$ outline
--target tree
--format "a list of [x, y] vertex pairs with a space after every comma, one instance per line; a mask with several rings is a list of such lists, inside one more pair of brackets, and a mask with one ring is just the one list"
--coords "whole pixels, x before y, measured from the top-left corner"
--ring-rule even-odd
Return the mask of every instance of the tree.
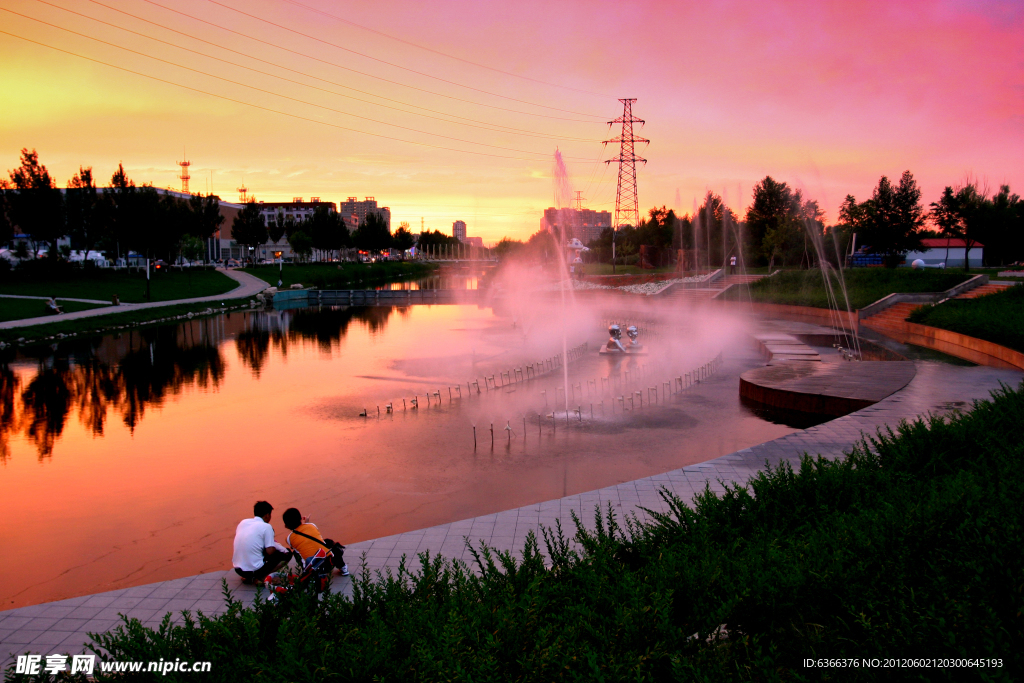
[[[220, 211], [219, 198], [211, 194], [204, 197], [197, 194], [190, 197], [188, 204], [189, 212], [189, 219], [188, 234], [203, 240], [209, 240], [216, 234], [225, 219]], [[206, 255], [204, 250], [204, 261]]]
[[[955, 188], [947, 186], [937, 202], [932, 202], [929, 216], [945, 237], [962, 239], [965, 245], [965, 255], [964, 268], [969, 271], [969, 263], [967, 259], [970, 249], [981, 243], [988, 245], [991, 254], [995, 245], [993, 239], [1001, 231], [996, 226], [998, 221], [995, 198], [991, 199], [987, 198], [987, 188], [979, 188], [977, 181], [968, 178], [965, 182]], [[1008, 186], [1002, 186], [998, 205], [1009, 208], [1011, 199]]]
[[134, 182], [129, 179], [121, 163], [111, 177], [110, 190], [104, 194], [102, 209], [106, 217], [105, 221], [107, 226], [104, 236], [107, 244], [105, 248], [108, 253], [115, 253], [117, 260], [130, 249], [129, 244], [136, 229], [136, 188]]
[[291, 234], [294, 230], [294, 219], [286, 214], [282, 211], [278, 211], [276, 215], [267, 222], [268, 234], [270, 241], [275, 244], [280, 241], [281, 238], [287, 234]]
[[198, 260], [203, 259], [206, 250], [204, 240], [198, 237], [187, 234], [181, 238], [179, 250], [183, 258], [191, 264]]
[[313, 248], [321, 252], [333, 252], [345, 247], [349, 241], [349, 233], [340, 215], [330, 209], [327, 205], [317, 207], [305, 227], [312, 241]]
[[412, 233], [408, 230], [408, 223], [403, 222], [393, 235], [392, 240], [394, 249], [404, 252], [413, 246], [415, 242], [415, 238]]
[[526, 245], [522, 241], [512, 239], [504, 236], [493, 248], [494, 252], [500, 260], [505, 260], [510, 257], [518, 255], [524, 250]]
[[1002, 185], [999, 192], [991, 198], [991, 221], [982, 239], [985, 246], [985, 260], [990, 265], [1003, 265], [1024, 260], [1024, 204], [1018, 194], [1011, 193], [1009, 185]]
[[237, 243], [251, 248], [255, 251], [258, 247], [266, 242], [268, 237], [268, 231], [262, 215], [260, 206], [253, 197], [238, 214], [234, 219], [232, 226], [232, 237]]
[[37, 151], [24, 148], [21, 151], [21, 166], [9, 171], [10, 180], [15, 192], [9, 196], [13, 221], [23, 232], [27, 233], [34, 244], [42, 243], [47, 245], [49, 257], [56, 258], [56, 241], [66, 234], [66, 227], [63, 197], [44, 165], [39, 164]]
[[865, 246], [869, 252], [882, 255], [886, 266], [894, 268], [903, 261], [907, 252], [921, 248], [920, 229], [924, 221], [924, 210], [920, 203], [921, 193], [910, 171], [904, 171], [898, 186], [893, 186], [886, 176], [882, 176], [870, 200], [858, 204], [853, 196], [848, 196], [841, 209], [840, 220], [860, 236], [859, 242]]
[[6, 179], [0, 178], [0, 244], [4, 243], [8, 243], [14, 238], [14, 224], [12, 214], [11, 201], [13, 194], [9, 183]]
[[[694, 227], [699, 224], [700, 234], [695, 237], [696, 249], [705, 251], [705, 258], [712, 269], [717, 264], [724, 264], [727, 253], [731, 253], [735, 244], [735, 237], [730, 238], [729, 234], [733, 231], [732, 227], [738, 223], [738, 219], [734, 212], [725, 205], [721, 197], [714, 192], [708, 191], [703, 203], [694, 216]], [[734, 243], [732, 248], [728, 242]]]
[[313, 247], [312, 240], [307, 233], [300, 229], [298, 229], [290, 235], [289, 242], [293, 251], [303, 260], [307, 260], [312, 251]]
[[105, 213], [93, 179], [91, 167], [85, 168], [80, 167], [79, 172], [69, 181], [66, 196], [67, 218], [67, 227], [73, 246], [84, 251], [86, 257], [83, 263], [86, 267], [93, 263], [88, 257], [88, 253], [104, 236], [106, 229]]
[[386, 221], [383, 216], [375, 212], [370, 212], [356, 230], [353, 236], [354, 245], [362, 251], [378, 252], [391, 247], [391, 234]]
[[794, 211], [792, 192], [787, 183], [775, 181], [771, 176], [767, 176], [754, 186], [752, 202], [746, 213], [746, 221], [747, 233], [751, 244], [756, 250], [753, 256], [759, 260], [762, 255], [768, 259], [769, 264], [773, 264], [775, 258], [782, 255], [787, 233], [791, 231], [790, 225]]

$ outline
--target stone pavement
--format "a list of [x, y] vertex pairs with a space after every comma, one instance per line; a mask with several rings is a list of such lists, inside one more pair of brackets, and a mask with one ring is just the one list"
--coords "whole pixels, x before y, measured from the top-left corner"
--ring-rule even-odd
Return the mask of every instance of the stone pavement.
[[242, 298], [254, 296], [268, 287], [268, 283], [245, 272], [233, 270], [221, 270], [220, 272], [239, 283], [236, 288], [219, 295], [143, 303], [123, 303], [116, 307], [110, 306], [57, 315], [0, 322], [0, 329], [24, 327], [55, 322], [127, 312], [137, 310], [183, 304], [209, 302], [218, 302], [230, 299]]
[[[106, 305], [110, 305], [110, 301], [88, 299], [61, 297], [55, 297], [56, 301], [69, 301], [94, 304]], [[0, 298], [22, 299], [37, 300], [45, 301], [51, 298], [47, 296], [32, 296], [26, 295], [0, 294]]]
[[[560, 520], [564, 530], [572, 534], [571, 512], [592, 527], [595, 507], [611, 505], [620, 518], [632, 512], [645, 519], [641, 506], [655, 511], [667, 508], [658, 493], [663, 486], [687, 501], [709, 484], [713, 491], [722, 491], [722, 482], [745, 482], [767, 463], [797, 463], [804, 452], [836, 459], [865, 435], [926, 413], [944, 413], [956, 408], [968, 408], [973, 400], [985, 398], [1002, 383], [1018, 385], [1024, 375], [1018, 371], [981, 367], [961, 367], [932, 362], [917, 362], [917, 374], [908, 386], [878, 403], [838, 419], [696, 465], [592, 491], [496, 513], [349, 545], [345, 555], [354, 574], [358, 572], [364, 560], [370, 571], [397, 567], [403, 555], [414, 561], [415, 553], [426, 551], [468, 561], [467, 539], [477, 545], [482, 541], [499, 550], [520, 550], [529, 532]], [[239, 600], [252, 601], [255, 589], [243, 586], [232, 571], [223, 571], [184, 578], [0, 612], [0, 668], [8, 666], [16, 654], [31, 652], [42, 654], [74, 654], [84, 651], [88, 631], [105, 631], [119, 623], [119, 614], [138, 619], [145, 625], [155, 626], [168, 611], [180, 616], [180, 610], [218, 614], [224, 610], [220, 584], [224, 579]], [[335, 579], [333, 590], [351, 591], [350, 579]]]

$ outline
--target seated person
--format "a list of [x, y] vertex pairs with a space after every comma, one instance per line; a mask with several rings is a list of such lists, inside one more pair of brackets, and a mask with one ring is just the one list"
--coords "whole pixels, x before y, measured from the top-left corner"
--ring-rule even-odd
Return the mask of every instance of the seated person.
[[269, 524], [273, 508], [267, 501], [259, 501], [254, 506], [254, 517], [243, 520], [239, 523], [234, 540], [233, 563], [235, 570], [243, 579], [243, 584], [261, 583], [267, 575], [286, 566], [292, 557], [292, 553], [286, 548], [275, 541], [273, 527]]
[[50, 297], [45, 304], [48, 311], [55, 314], [59, 314], [63, 313], [62, 307], [57, 304], [55, 297]]
[[324, 539], [315, 524], [310, 523], [308, 517], [303, 517], [297, 508], [288, 508], [281, 517], [284, 524], [290, 531], [286, 538], [286, 542], [305, 562], [315, 557], [320, 551], [324, 551], [331, 556], [332, 565], [339, 570], [341, 576], [349, 576], [349, 571], [343, 557], [343, 552], [344, 547], [330, 539]]

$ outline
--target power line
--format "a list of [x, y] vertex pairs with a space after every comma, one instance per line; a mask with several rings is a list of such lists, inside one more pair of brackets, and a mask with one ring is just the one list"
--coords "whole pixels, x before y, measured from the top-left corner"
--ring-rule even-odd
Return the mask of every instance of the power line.
[[[213, 0], [206, 1], [242, 15], [297, 35], [335, 48], [359, 56], [422, 76], [484, 94], [541, 108], [600, 119], [600, 116], [536, 103], [477, 88], [422, 72], [335, 44], [313, 35], [302, 32], [243, 11]], [[152, 0], [142, 0], [150, 4], [195, 20], [213, 25], [212, 23], [181, 11], [166, 6]], [[235, 33], [244, 34], [228, 29], [224, 29]]]
[[529, 77], [517, 74], [466, 59], [406, 40], [357, 23], [339, 16], [293, 0], [284, 0], [290, 3], [321, 15], [330, 17], [341, 22], [413, 47], [487, 70], [536, 83], [565, 89], [577, 92], [605, 97], [611, 97], [608, 95], [563, 85]]
[[[252, 37], [205, 20], [197, 20], [219, 29], [238, 35], [249, 40], [340, 69], [417, 91], [476, 106], [536, 117], [584, 123], [589, 122], [585, 120], [524, 111], [477, 102], [432, 91], [399, 82], [377, 77], [334, 62]], [[412, 104], [359, 89], [279, 65], [274, 62], [264, 60], [198, 37], [126, 11], [95, 0], [88, 0], [96, 5], [168, 31], [229, 52], [270, 64], [276, 67], [380, 99], [415, 108], [459, 118], [463, 117]]]
[[[585, 138], [562, 137], [556, 135], [518, 129], [448, 114], [444, 112], [435, 112], [446, 116], [466, 121], [454, 121], [449, 118], [443, 118], [415, 112], [330, 90], [261, 70], [195, 50], [189, 50], [178, 44], [87, 15], [44, 0], [35, 0], [37, 2], [92, 21], [184, 51], [294, 84], [364, 103], [431, 119], [497, 132], [501, 132], [550, 139], [588, 142]], [[311, 78], [347, 88], [344, 84], [337, 83], [303, 72], [278, 65], [251, 55], [227, 48], [220, 48], [254, 60]], [[190, 36], [188, 37], [219, 47], [214, 43]], [[424, 109], [415, 105], [406, 105]], [[48, 23], [41, 20], [34, 19], [43, 23]]]
[[[0, 29], [0, 33], [21, 40], [72, 56], [163, 83], [234, 103], [300, 120], [373, 137], [406, 143], [429, 148], [488, 157], [536, 162], [538, 158], [526, 158], [441, 146], [352, 128], [260, 105], [193, 87], [124, 67], [32, 39]], [[537, 153], [514, 150], [530, 154], [543, 154]]]
[[542, 155], [546, 153], [537, 153], [503, 146], [463, 139], [379, 120], [293, 97], [207, 72], [106, 41], [48, 22], [1, 7], [0, 10], [106, 45], [162, 63], [256, 91], [289, 100], [301, 104], [383, 125], [389, 126], [403, 130], [432, 136], [448, 140], [512, 152]]

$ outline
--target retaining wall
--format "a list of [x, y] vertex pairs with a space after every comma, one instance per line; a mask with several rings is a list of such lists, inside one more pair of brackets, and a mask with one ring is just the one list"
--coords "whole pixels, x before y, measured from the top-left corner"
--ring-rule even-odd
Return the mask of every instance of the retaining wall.
[[907, 343], [935, 350], [985, 366], [1001, 368], [1024, 369], [1024, 353], [994, 343], [947, 330], [911, 322], [903, 321], [897, 329], [887, 329], [883, 333], [903, 343]]
[[837, 320], [843, 323], [847, 329], [859, 330], [859, 318], [856, 311], [851, 313], [845, 311], [839, 312], [827, 309], [790, 305], [735, 301], [723, 301], [719, 299], [715, 302], [737, 311], [747, 311], [766, 316], [786, 320], [816, 324], [830, 327], [834, 326]]

